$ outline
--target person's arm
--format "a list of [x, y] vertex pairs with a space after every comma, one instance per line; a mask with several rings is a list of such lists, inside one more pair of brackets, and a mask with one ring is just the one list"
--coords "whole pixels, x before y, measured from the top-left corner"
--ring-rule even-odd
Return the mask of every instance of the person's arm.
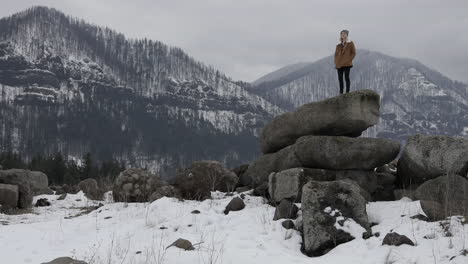
[[338, 51], [338, 46], [336, 46], [335, 55], [334, 54], [334, 59], [335, 67], [337, 65], [337, 61]]
[[352, 61], [354, 59], [356, 55], [356, 51], [354, 43], [355, 42], [351, 42], [351, 57]]

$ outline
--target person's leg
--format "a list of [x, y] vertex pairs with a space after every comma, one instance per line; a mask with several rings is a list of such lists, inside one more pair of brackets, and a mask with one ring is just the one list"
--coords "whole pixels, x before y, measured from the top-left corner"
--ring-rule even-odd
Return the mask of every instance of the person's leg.
[[339, 84], [340, 90], [340, 94], [343, 94], [344, 85], [343, 82], [343, 68], [339, 68], [337, 69]]
[[344, 73], [345, 73], [346, 87], [346, 92], [349, 93], [350, 91], [350, 69], [351, 69], [350, 67], [346, 67]]

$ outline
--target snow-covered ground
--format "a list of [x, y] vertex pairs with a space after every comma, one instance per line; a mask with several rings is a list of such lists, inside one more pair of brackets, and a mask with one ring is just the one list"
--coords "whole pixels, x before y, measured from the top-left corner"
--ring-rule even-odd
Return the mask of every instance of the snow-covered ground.
[[[453, 217], [448, 228], [452, 236], [448, 236], [440, 222], [426, 222], [409, 218], [422, 212], [418, 202], [405, 199], [393, 202], [376, 202], [368, 204], [369, 221], [379, 224], [372, 227], [374, 232], [380, 232], [380, 236], [364, 240], [359, 237], [350, 242], [340, 245], [322, 257], [310, 258], [300, 252], [302, 238], [297, 231], [284, 229], [281, 225], [282, 220], [273, 221], [274, 208], [265, 203], [262, 198], [245, 195], [246, 209], [224, 215], [223, 210], [232, 197], [221, 193], [213, 193], [213, 199], [201, 202], [195, 201], [180, 201], [170, 198], [164, 198], [151, 203], [136, 203], [132, 204], [104, 202], [102, 207], [82, 216], [73, 217], [81, 211], [81, 207], [96, 206], [99, 201], [89, 201], [81, 192], [59, 201], [57, 195], [42, 195], [34, 199], [46, 197], [53, 203], [50, 207], [34, 208], [33, 213], [21, 215], [8, 215], [0, 214], [0, 263], [16, 264], [25, 263], [39, 263], [63, 256], [68, 256], [94, 263], [171, 264], [176, 263], [225, 264], [272, 263], [305, 263], [309, 264], [378, 263], [468, 263], [468, 256], [464, 256], [460, 253], [468, 247], [468, 224], [463, 225], [460, 218]], [[413, 247], [405, 245], [398, 247], [381, 245], [385, 234], [391, 231], [406, 235], [417, 245]], [[189, 239], [195, 246], [195, 251], [185, 251], [174, 247], [166, 248], [178, 238]], [[192, 214], [192, 210], [199, 210], [201, 214]]]

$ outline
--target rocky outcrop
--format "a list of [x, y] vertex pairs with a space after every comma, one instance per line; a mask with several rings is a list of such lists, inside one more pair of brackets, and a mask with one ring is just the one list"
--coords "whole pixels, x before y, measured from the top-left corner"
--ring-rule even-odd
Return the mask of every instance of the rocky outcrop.
[[47, 194], [51, 194], [51, 190], [48, 187], [48, 179], [47, 175], [39, 171], [33, 171], [21, 169], [10, 169], [8, 170], [0, 170], [0, 183], [2, 178], [12, 177], [16, 178], [20, 178], [29, 184], [30, 190], [34, 195]]
[[358, 136], [369, 127], [377, 124], [379, 118], [380, 96], [372, 90], [359, 90], [339, 96], [317, 102], [314, 102], [303, 105], [292, 112], [288, 112], [278, 116], [270, 123], [265, 126], [262, 132], [261, 143], [263, 153], [271, 153], [293, 144], [300, 136], [310, 135], [350, 136], [354, 137]]
[[245, 174], [252, 178], [255, 186], [268, 181], [268, 177], [271, 172], [277, 172], [291, 168], [299, 167], [316, 168], [334, 170], [372, 170], [377, 167], [384, 165], [395, 159], [399, 152], [400, 146], [398, 142], [388, 139], [366, 138], [334, 137], [332, 136], [305, 136], [298, 139], [295, 144], [282, 149], [278, 152], [264, 155], [249, 165]]
[[130, 168], [120, 173], [116, 179], [113, 186], [113, 193], [114, 201], [119, 202], [149, 202], [152, 194], [157, 191], [157, 189], [168, 184], [162, 180], [156, 175], [151, 173], [146, 170], [138, 168]]
[[468, 216], [468, 179], [455, 174], [448, 174], [450, 175], [441, 176], [425, 182], [416, 189], [415, 198], [422, 201], [421, 204], [422, 209], [431, 220], [441, 220], [446, 217], [456, 215]]
[[362, 192], [357, 184], [350, 180], [339, 180], [330, 182], [309, 181], [303, 188], [302, 199], [303, 237], [304, 241], [304, 252], [310, 256], [319, 256], [324, 254], [338, 245], [354, 239], [354, 237], [336, 224], [339, 217], [344, 221], [350, 218], [363, 227], [363, 231], [369, 230], [369, 226], [366, 210], [366, 200], [360, 193]]
[[427, 180], [432, 179], [447, 173], [460, 175], [466, 177], [468, 170], [468, 139], [456, 137], [445, 136], [423, 135], [419, 134], [410, 136], [398, 163], [398, 180], [403, 186], [407, 186], [411, 184], [420, 184]]
[[203, 200], [211, 197], [211, 191], [221, 191], [225, 192], [230, 191], [234, 191], [238, 181], [236, 174], [226, 168], [220, 163], [216, 161], [199, 161], [191, 164], [191, 166], [178, 173], [176, 176], [175, 182], [176, 186], [180, 189], [182, 197], [186, 199], [192, 199]]
[[12, 169], [10, 170], [6, 170], [0, 171], [0, 183], [14, 185], [18, 186], [18, 208], [25, 209], [23, 208], [28, 208], [32, 206], [33, 197], [32, 184], [34, 183], [29, 182], [29, 178], [27, 175], [28, 171], [24, 170]]
[[274, 172], [269, 175], [269, 191], [271, 199], [273, 202], [277, 203], [284, 199], [287, 199], [296, 202], [301, 202], [302, 190], [303, 186], [310, 180], [319, 181], [330, 181], [348, 179], [354, 180], [365, 192], [361, 193], [367, 200], [371, 200], [369, 194], [373, 194], [385, 187], [379, 185], [379, 178], [376, 172], [372, 171], [354, 170], [332, 170], [303, 168], [293, 168], [282, 171], [276, 173]]
[[17, 185], [5, 184], [0, 184], [0, 211], [17, 208], [16, 207], [18, 206], [19, 192], [18, 187]]

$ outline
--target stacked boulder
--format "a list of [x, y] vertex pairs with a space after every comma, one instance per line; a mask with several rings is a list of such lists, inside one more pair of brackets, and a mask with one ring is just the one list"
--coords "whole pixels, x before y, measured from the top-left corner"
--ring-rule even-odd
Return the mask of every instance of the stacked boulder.
[[242, 177], [251, 179], [253, 187], [267, 185], [271, 199], [278, 203], [283, 198], [293, 199], [299, 202], [303, 185], [309, 180], [331, 180], [350, 179], [355, 181], [363, 188], [371, 194], [377, 193], [381, 184], [390, 180], [386, 177], [379, 177], [375, 169], [393, 161], [398, 155], [400, 148], [399, 142], [387, 139], [358, 137], [363, 131], [377, 123], [379, 119], [380, 95], [370, 90], [360, 90], [322, 101], [309, 103], [300, 107], [293, 112], [286, 113], [277, 117], [263, 129], [261, 139], [262, 150], [265, 154], [248, 166]]
[[31, 207], [33, 198], [34, 195], [47, 194], [51, 194], [52, 192], [48, 187], [48, 179], [46, 174], [38, 171], [32, 171], [21, 169], [10, 169], [8, 170], [0, 170], [0, 204], [3, 209], [11, 209], [18, 208], [22, 209]]
[[449, 216], [458, 215], [468, 216], [468, 139], [464, 138], [438, 135], [424, 135], [418, 134], [410, 137], [408, 140], [397, 166], [397, 180], [405, 195], [413, 199], [420, 200], [422, 209], [431, 220], [441, 220]]
[[[377, 197], [393, 198], [385, 196], [378, 195], [385, 186], [394, 184], [395, 176], [387, 172], [385, 165], [395, 160], [400, 150], [400, 143], [389, 139], [359, 137], [363, 131], [377, 123], [379, 119], [380, 95], [370, 90], [360, 90], [318, 102], [309, 103], [300, 107], [295, 111], [283, 114], [277, 117], [262, 130], [261, 144], [264, 155], [250, 165], [243, 174], [243, 178], [249, 178], [253, 187], [259, 189], [266, 185], [272, 204], [282, 204], [286, 200], [292, 202], [302, 202], [302, 229], [304, 241], [304, 253], [311, 256], [323, 255], [337, 245], [354, 239], [356, 235], [365, 237], [370, 231], [366, 210], [366, 202]], [[362, 232], [358, 234], [350, 234], [339, 226], [359, 225]], [[393, 189], [389, 192], [393, 195]]]

